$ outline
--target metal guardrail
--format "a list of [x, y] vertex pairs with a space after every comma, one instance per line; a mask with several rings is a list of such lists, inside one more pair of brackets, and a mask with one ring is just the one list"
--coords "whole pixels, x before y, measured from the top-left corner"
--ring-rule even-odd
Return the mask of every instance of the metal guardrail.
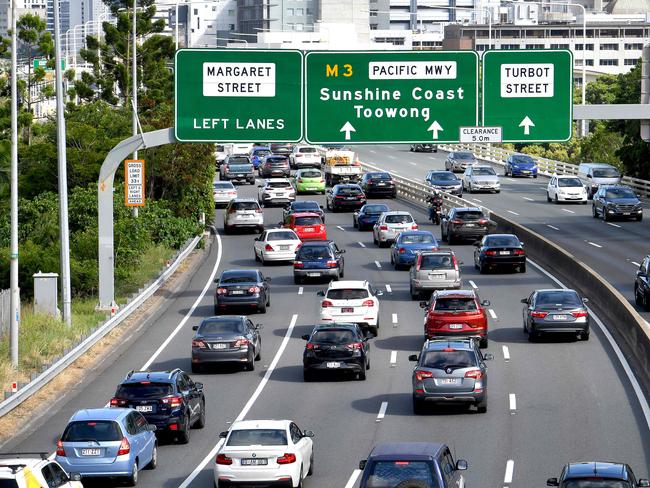
[[184, 247], [179, 250], [168, 267], [162, 271], [158, 278], [149, 285], [138, 295], [117, 311], [115, 315], [100, 325], [85, 339], [62, 357], [57, 360], [49, 367], [27, 384], [19, 388], [17, 392], [13, 394], [0, 403], [0, 418], [8, 413], [41, 389], [118, 325], [126, 319], [160, 288], [173, 274], [179, 266], [196, 247], [204, 236], [197, 236], [186, 243]]

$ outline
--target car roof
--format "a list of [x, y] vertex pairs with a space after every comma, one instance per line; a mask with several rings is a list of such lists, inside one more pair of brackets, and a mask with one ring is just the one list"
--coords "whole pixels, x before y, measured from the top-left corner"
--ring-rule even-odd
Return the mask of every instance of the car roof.
[[581, 163], [580, 166], [589, 167], [602, 167], [615, 168], [614, 166], [607, 163]]
[[258, 203], [259, 206], [259, 203], [257, 199], [244, 197], [237, 197], [239, 198], [232, 199], [231, 202], [232, 203], [247, 202], [251, 202]]
[[234, 269], [224, 270], [221, 274], [222, 277], [226, 276], [237, 275], [242, 275], [253, 274], [257, 275], [259, 270], [257, 269], [252, 268], [246, 269], [247, 268], [243, 268], [241, 269]]
[[383, 213], [383, 215], [404, 215], [406, 214], [411, 215], [410, 212], [401, 210], [391, 210], [393, 211], [388, 211]]
[[605, 478], [620, 479], [628, 480], [628, 469], [626, 465], [621, 463], [595, 461], [597, 462], [581, 462], [568, 464], [565, 474], [565, 478], [575, 478], [587, 476], [596, 476]]
[[450, 254], [454, 254], [453, 250], [452, 250], [448, 248], [437, 248], [439, 249], [431, 250], [427, 250], [421, 251], [418, 253], [422, 256], [429, 255], [441, 254], [445, 254], [449, 255]]
[[492, 166], [488, 164], [476, 164], [472, 166], [473, 169], [480, 168], [488, 168], [492, 169]]
[[399, 234], [399, 237], [409, 235], [422, 235], [424, 234], [429, 235], [433, 235], [434, 234], [430, 231], [424, 230], [412, 230], [408, 231], [404, 231]]
[[278, 227], [280, 228], [272, 228], [266, 229], [267, 234], [269, 233], [288, 232], [296, 234], [294, 233], [296, 232], [292, 229], [283, 227]]
[[434, 294], [438, 297], [450, 298], [459, 297], [473, 297], [476, 295], [474, 290], [465, 290], [462, 289], [458, 290], [437, 290]]
[[286, 430], [291, 422], [290, 420], [241, 420], [237, 421], [234, 421], [232, 425], [230, 430], [238, 430], [261, 429], [281, 429]]
[[265, 183], [276, 182], [280, 182], [291, 183], [289, 179], [287, 178], [267, 178], [265, 181]]
[[482, 209], [478, 207], [453, 207], [453, 210], [456, 211], [477, 211], [482, 212]]
[[328, 247], [331, 242], [332, 244], [332, 240], [313, 240], [315, 241], [311, 241], [303, 242], [300, 248], [301, 249], [308, 247]]
[[460, 350], [474, 350], [475, 346], [474, 339], [470, 338], [464, 339], [453, 339], [451, 338], [447, 340], [442, 339], [430, 340], [426, 341], [423, 348], [427, 350], [441, 350], [449, 348]]
[[545, 292], [570, 292], [577, 293], [576, 291], [572, 289], [556, 288], [550, 288], [546, 289], [539, 289], [535, 290], [536, 293]]
[[290, 215], [295, 218], [304, 217], [316, 217], [320, 218], [320, 216], [318, 213], [312, 212], [294, 212]]
[[409, 456], [412, 459], [428, 459], [436, 456], [445, 447], [444, 444], [429, 442], [393, 442], [389, 443], [382, 443], [375, 445], [371, 452], [369, 457], [373, 459], [382, 459], [387, 460], [404, 459]]
[[244, 315], [220, 315], [218, 316], [212, 316], [204, 317], [202, 321], [218, 322], [223, 321], [230, 321], [233, 319], [246, 320], [248, 317]]
[[342, 280], [344, 281], [338, 280], [340, 281], [334, 281], [330, 282], [328, 289], [334, 289], [357, 288], [365, 288], [368, 286], [368, 282], [364, 280], [365, 281], [359, 280]]
[[350, 183], [347, 184], [338, 184], [334, 186], [334, 189], [351, 188], [360, 188], [360, 187], [358, 184]]
[[359, 326], [353, 323], [342, 323], [337, 322], [330, 324], [320, 324], [314, 325], [312, 332], [318, 330], [346, 329], [354, 330], [354, 331], [358, 330]]
[[578, 178], [577, 175], [560, 174], [558, 175], [552, 175], [559, 179], [574, 179]]
[[179, 373], [183, 371], [179, 369], [175, 369], [170, 371], [156, 371], [152, 372], [148, 371], [136, 371], [131, 373], [124, 379], [122, 383], [138, 383], [144, 380], [160, 383], [173, 383], [173, 378]]
[[606, 185], [599, 185], [599, 188], [611, 189], [618, 188], [625, 189], [629, 189], [633, 191], [631, 187], [627, 185], [617, 184], [608, 184]]
[[503, 234], [488, 234], [484, 237], [495, 237], [499, 238], [504, 237], [510, 237], [517, 238], [517, 236], [513, 234], [509, 234], [505, 233]]
[[296, 204], [304, 204], [308, 203], [317, 205], [320, 209], [319, 203], [318, 201], [312, 200], [296, 200], [292, 202], [291, 201], [291, 206], [293, 206]]
[[70, 418], [70, 422], [83, 421], [90, 421], [107, 420], [111, 421], [120, 420], [133, 410], [129, 408], [97, 408], [93, 409], [85, 409], [79, 410]]

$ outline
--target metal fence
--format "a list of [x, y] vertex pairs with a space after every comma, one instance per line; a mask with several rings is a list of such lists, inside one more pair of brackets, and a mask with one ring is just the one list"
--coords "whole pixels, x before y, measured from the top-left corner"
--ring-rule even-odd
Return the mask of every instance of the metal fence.
[[10, 324], [10, 316], [11, 310], [10, 306], [11, 294], [11, 290], [7, 289], [5, 290], [0, 290], [0, 335], [2, 335], [9, 332]]

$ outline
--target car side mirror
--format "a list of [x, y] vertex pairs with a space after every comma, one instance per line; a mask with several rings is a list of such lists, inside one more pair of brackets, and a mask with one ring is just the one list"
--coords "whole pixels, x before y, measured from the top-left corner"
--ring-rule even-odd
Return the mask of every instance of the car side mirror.
[[359, 463], [359, 468], [360, 470], [364, 470], [366, 466], [367, 462], [367, 460], [361, 460]]
[[227, 431], [223, 431], [219, 433], [219, 438], [223, 438], [225, 439], [227, 437], [228, 433]]
[[524, 242], [521, 242], [520, 240], [520, 244], [523, 248], [524, 245]]
[[325, 296], [325, 292], [321, 291], [318, 291], [316, 294], [318, 295], [316, 296], [323, 297]]
[[[588, 180], [589, 179], [592, 179], [592, 176], [591, 175], [587, 175]], [[557, 486], [556, 484], [555, 486]]]
[[219, 283], [219, 279], [214, 279], [213, 282], [215, 283]]
[[80, 482], [82, 478], [81, 479], [81, 474], [77, 472], [71, 472], [69, 475], [70, 480], [73, 481]]
[[149, 432], [155, 432], [157, 429], [156, 425], [149, 424], [146, 426], [146, 430]]
[[529, 304], [529, 299], [527, 298], [523, 298], [522, 300], [521, 298], [521, 303], [524, 304]]
[[307, 341], [308, 339], [309, 341], [310, 336], [309, 334], [305, 334], [301, 336], [302, 339]]
[[199, 327], [198, 325], [194, 325], [196, 326], [192, 326], [192, 330], [195, 331], [197, 331]]
[[468, 464], [466, 460], [460, 459], [456, 462], [456, 469], [459, 470], [467, 470], [468, 468]]
[[464, 265], [464, 262], [462, 261], [458, 261], [458, 265]]
[[319, 208], [322, 210], [324, 210], [324, 207], [321, 205], [319, 205]]
[[254, 238], [254, 241], [260, 241], [260, 239], [261, 238], [258, 237]]
[[650, 480], [646, 479], [639, 479], [637, 485], [639, 487], [650, 487]]
[[582, 302], [584, 303], [588, 303], [589, 301], [589, 299], [587, 298], [582, 298]]
[[201, 382], [195, 382], [194, 385], [196, 390], [202, 390], [204, 387], [203, 383]]
[[259, 185], [256, 187], [260, 188], [263, 188], [263, 185]]
[[475, 241], [473, 245], [477, 247], [480, 247], [481, 243], [481, 241]]
[[420, 308], [424, 308], [423, 309], [427, 307], [427, 302], [425, 301], [421, 301], [419, 304]]
[[486, 307], [490, 306], [490, 301], [488, 300], [484, 300], [482, 301], [481, 302], [481, 306]]
[[547, 481], [547, 486], [559, 486], [559, 483], [557, 478], [548, 478]]
[[305, 430], [307, 431], [303, 431], [303, 437], [308, 437], [313, 438], [315, 436], [314, 432], [310, 430]]
[[488, 360], [492, 360], [494, 359], [494, 355], [490, 353], [486, 353], [483, 357], [483, 359], [487, 361]]
[[408, 360], [412, 362], [417, 362], [418, 360], [418, 356], [417, 354], [413, 354], [408, 356]]
[[271, 277], [267, 277], [263, 280], [266, 282], [271, 282], [272, 280], [272, 278]]
[[254, 325], [254, 328], [257, 330], [259, 330], [263, 329], [263, 324], [260, 324], [258, 323]]

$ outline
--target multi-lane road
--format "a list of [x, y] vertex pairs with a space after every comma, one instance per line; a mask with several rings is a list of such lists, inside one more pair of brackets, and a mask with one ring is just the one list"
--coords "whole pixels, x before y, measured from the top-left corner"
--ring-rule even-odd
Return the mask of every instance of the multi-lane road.
[[[253, 316], [255, 322], [264, 323], [262, 360], [253, 373], [228, 368], [191, 376], [205, 385], [207, 405], [207, 428], [193, 431], [189, 445], [164, 444], [160, 449], [158, 469], [141, 473], [140, 484], [147, 487], [213, 487], [212, 468], [219, 434], [236, 418], [289, 418], [315, 433], [315, 472], [306, 485], [316, 488], [356, 487], [357, 466], [376, 442], [404, 440], [446, 442], [452, 447], [457, 457], [468, 459], [467, 486], [477, 488], [545, 486], [546, 477], [557, 476], [564, 462], [600, 459], [628, 461], [640, 477], [647, 477], [650, 460], [650, 428], [619, 360], [596, 323], [589, 342], [556, 340], [530, 344], [521, 330], [522, 299], [535, 289], [558, 285], [534, 265], [524, 274], [512, 273], [479, 275], [472, 266], [471, 245], [452, 246], [462, 262], [463, 287], [476, 287], [481, 298], [490, 300], [490, 351], [496, 356], [489, 366], [489, 406], [486, 415], [449, 407], [420, 417], [412, 414], [409, 354], [418, 353], [423, 337], [423, 313], [416, 301], [410, 301], [406, 271], [393, 271], [388, 250], [374, 247], [370, 233], [353, 230], [351, 213], [327, 213], [328, 236], [346, 250], [346, 279], [368, 279], [382, 291], [379, 336], [371, 340], [371, 367], [367, 381], [326, 380], [305, 384], [302, 379], [303, 336], [319, 318], [317, 291], [326, 289], [326, 283], [293, 284], [291, 265], [265, 266], [265, 273], [272, 278], [271, 306], [266, 314]], [[213, 277], [225, 269], [260, 266], [253, 259], [252, 242], [255, 234], [219, 235], [209, 255], [183, 291], [168, 299], [162, 311], [98, 370], [89, 372], [86, 380], [72, 391], [64, 391], [46, 415], [25, 432], [19, 432], [3, 451], [52, 450], [70, 415], [79, 408], [105, 406], [118, 383], [130, 369], [190, 369], [191, 326], [212, 313]], [[547, 223], [559, 228], [555, 236], [562, 245], [572, 232], [604, 247], [585, 246], [580, 257], [602, 254], [612, 270], [619, 266], [622, 284], [634, 272], [615, 236], [641, 235], [646, 224], [621, 224], [622, 230], [589, 220], [586, 208], [546, 205], [539, 181], [505, 181], [501, 195], [470, 195], [496, 211], [510, 210], [540, 232]], [[363, 159], [397, 169], [399, 174], [421, 180], [429, 167], [439, 167], [444, 155], [413, 154], [398, 146], [360, 149]], [[427, 223], [423, 211], [404, 202], [386, 201], [394, 209], [408, 209], [424, 227], [439, 237], [439, 227]], [[265, 209], [265, 223], [270, 227], [281, 220], [281, 209]], [[646, 252], [639, 241], [628, 258], [637, 260]], [[254, 196], [256, 187], [239, 186], [240, 196]], [[221, 233], [223, 218], [218, 210], [215, 224]], [[564, 215], [563, 207], [577, 213]], [[620, 266], [611, 262], [621, 258]]]

